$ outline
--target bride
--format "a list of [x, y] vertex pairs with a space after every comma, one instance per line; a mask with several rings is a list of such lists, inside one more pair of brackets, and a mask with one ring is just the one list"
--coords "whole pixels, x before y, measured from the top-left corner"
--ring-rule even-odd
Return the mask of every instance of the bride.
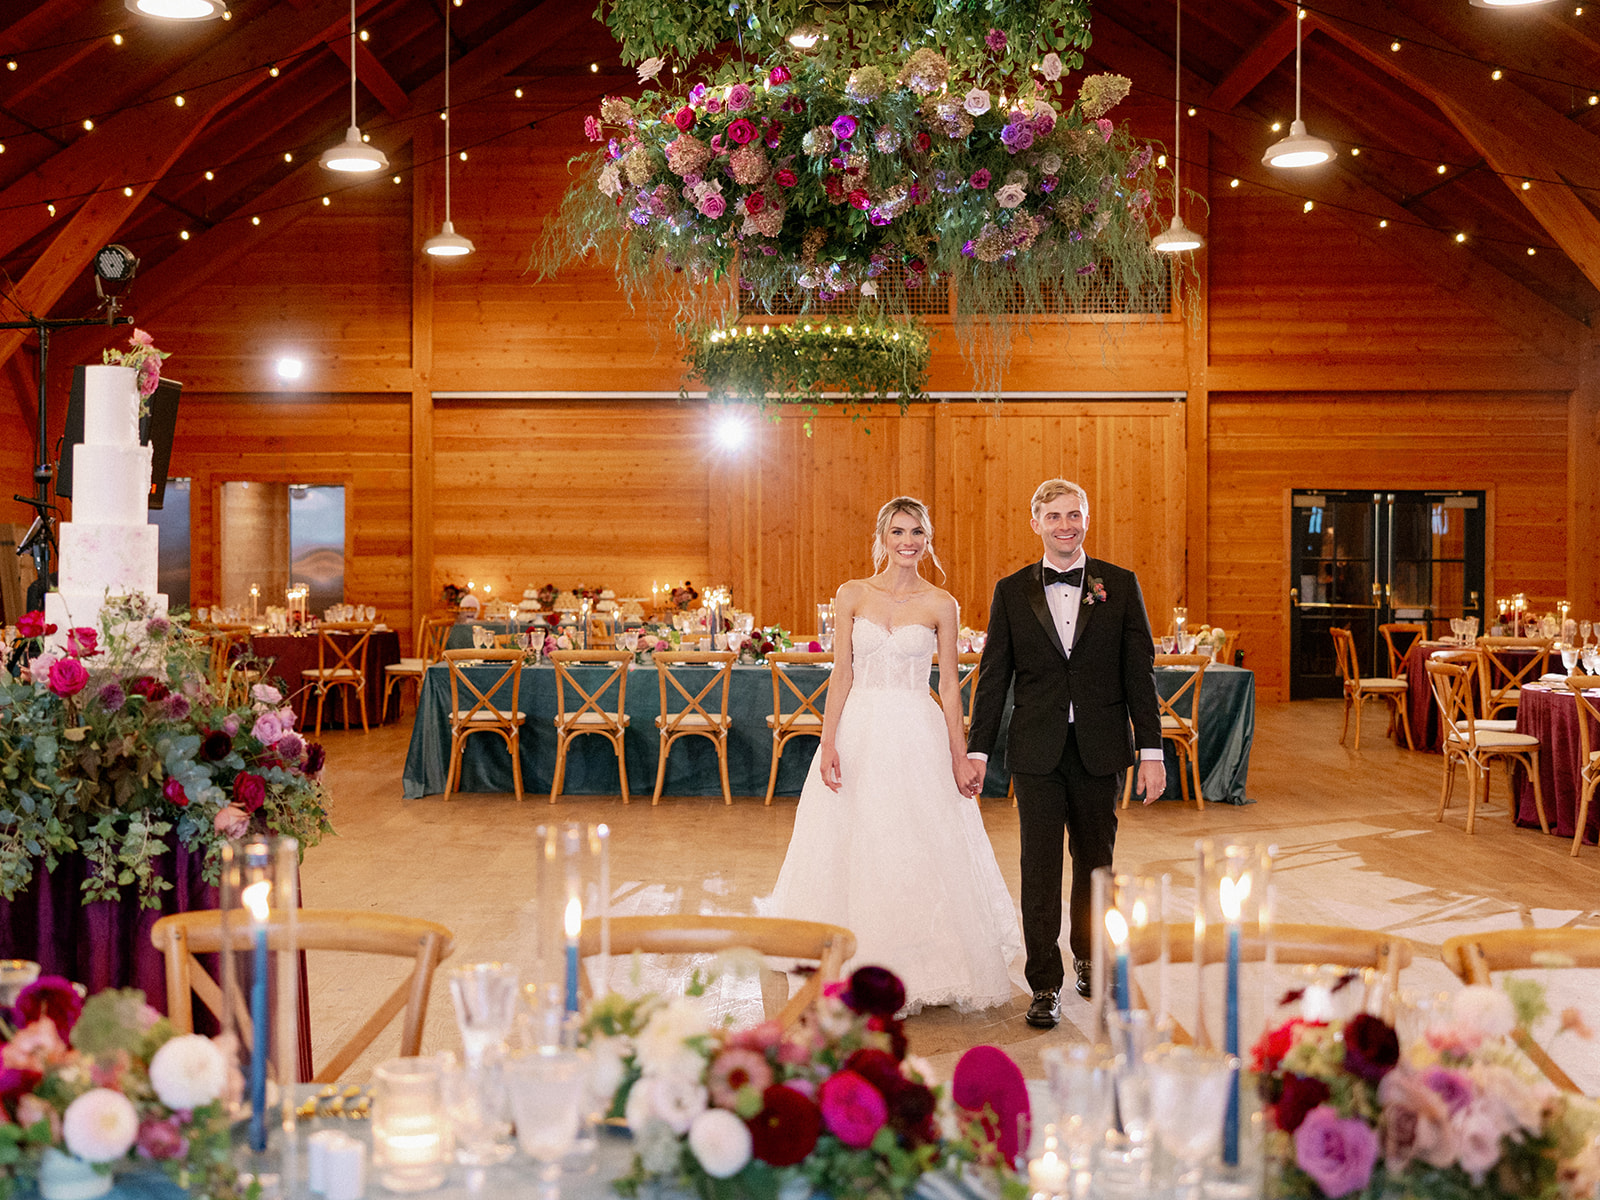
[[838, 924], [855, 932], [858, 963], [888, 966], [907, 986], [907, 1013], [938, 1004], [973, 1012], [1006, 1003], [1016, 992], [1007, 968], [1022, 946], [1016, 914], [969, 786], [958, 671], [941, 669], [938, 704], [928, 694], [934, 649], [944, 665], [957, 663], [958, 604], [949, 593], [922, 578], [918, 569], [926, 557], [939, 569], [927, 508], [917, 499], [902, 496], [886, 503], [878, 514], [872, 548], [876, 575], [844, 583], [836, 597], [835, 665], [825, 708], [821, 739], [801, 795], [789, 848], [770, 901], [761, 907], [772, 915]]

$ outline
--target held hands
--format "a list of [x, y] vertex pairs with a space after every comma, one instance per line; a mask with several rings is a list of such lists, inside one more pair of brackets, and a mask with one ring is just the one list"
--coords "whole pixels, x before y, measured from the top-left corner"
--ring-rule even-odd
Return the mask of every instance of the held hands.
[[837, 793], [843, 784], [839, 756], [836, 748], [831, 744], [823, 744], [818, 750], [821, 779], [825, 786]]
[[956, 784], [964, 796], [977, 797], [981, 791], [985, 780], [987, 766], [986, 762], [970, 758], [963, 755], [954, 759], [953, 766]]
[[1165, 791], [1166, 783], [1165, 763], [1161, 760], [1152, 759], [1139, 761], [1136, 782], [1136, 790], [1143, 798], [1144, 804], [1149, 805], [1159, 798]]

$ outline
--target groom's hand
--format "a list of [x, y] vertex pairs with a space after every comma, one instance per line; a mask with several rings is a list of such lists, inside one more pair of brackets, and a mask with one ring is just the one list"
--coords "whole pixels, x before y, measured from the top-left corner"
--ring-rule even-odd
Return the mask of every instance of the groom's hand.
[[1137, 773], [1136, 790], [1143, 798], [1143, 802], [1147, 805], [1152, 803], [1164, 793], [1166, 786], [1166, 777], [1164, 761], [1152, 759], [1140, 761]]

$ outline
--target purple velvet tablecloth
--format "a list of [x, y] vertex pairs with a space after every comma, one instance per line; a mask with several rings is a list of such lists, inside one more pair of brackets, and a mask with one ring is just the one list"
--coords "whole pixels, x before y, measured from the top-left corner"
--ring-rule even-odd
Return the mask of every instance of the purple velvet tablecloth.
[[[1574, 834], [1581, 787], [1581, 762], [1577, 699], [1563, 687], [1545, 688], [1536, 685], [1522, 689], [1516, 730], [1540, 738], [1540, 781], [1545, 810], [1552, 833], [1571, 840]], [[1518, 825], [1539, 827], [1532, 784], [1526, 772], [1517, 766], [1512, 775], [1518, 801]], [[1600, 837], [1600, 805], [1592, 801], [1586, 821], [1585, 843], [1595, 844]], [[1600, 750], [1600, 732], [1591, 726], [1591, 745]]]
[[[258, 635], [252, 639], [252, 651], [258, 658], [274, 660], [267, 672], [268, 678], [281, 679], [287, 688], [286, 694], [297, 715], [297, 728], [303, 733], [311, 728], [315, 717], [316, 702], [314, 693], [308, 693], [301, 671], [318, 667], [318, 637], [313, 634], [300, 635]], [[379, 724], [386, 719], [381, 711], [387, 666], [400, 662], [399, 634], [393, 630], [375, 630], [368, 641], [365, 697], [368, 723]], [[339, 689], [331, 689], [324, 704], [323, 726], [337, 726], [342, 723], [343, 701]], [[398, 694], [391, 710], [398, 716]], [[359, 720], [352, 711], [352, 722], [359, 724]]]
[[[1408, 714], [1414, 749], [1436, 753], [1441, 752], [1442, 738], [1438, 709], [1435, 702], [1425, 664], [1431, 654], [1441, 651], [1458, 651], [1465, 648], [1446, 643], [1420, 640], [1412, 645], [1405, 656], [1403, 670], [1407, 679]], [[1501, 657], [1518, 668], [1532, 659], [1534, 651], [1501, 651]], [[1472, 680], [1474, 700], [1476, 705], [1478, 693], [1477, 677], [1475, 673]]]

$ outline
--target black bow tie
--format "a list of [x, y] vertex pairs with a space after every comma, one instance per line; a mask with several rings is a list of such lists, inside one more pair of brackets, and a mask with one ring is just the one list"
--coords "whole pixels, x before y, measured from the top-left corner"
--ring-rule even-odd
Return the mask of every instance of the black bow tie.
[[1064, 572], [1058, 571], [1048, 566], [1043, 566], [1043, 581], [1046, 586], [1058, 583], [1062, 583], [1075, 587], [1081, 587], [1083, 583], [1084, 568], [1080, 565]]

